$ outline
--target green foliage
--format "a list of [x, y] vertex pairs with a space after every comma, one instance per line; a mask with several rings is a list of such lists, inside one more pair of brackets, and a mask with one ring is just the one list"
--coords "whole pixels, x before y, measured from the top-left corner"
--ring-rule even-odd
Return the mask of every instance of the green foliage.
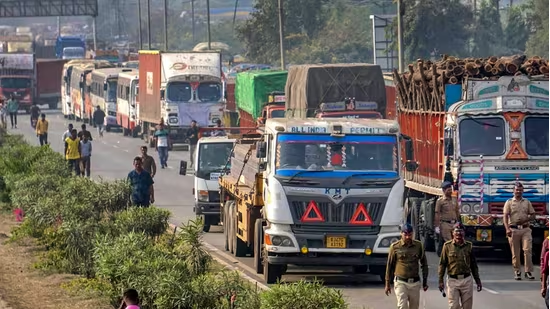
[[126, 211], [120, 213], [116, 215], [115, 223], [118, 235], [132, 232], [145, 234], [148, 238], [156, 238], [166, 233], [169, 225], [168, 220], [171, 214], [168, 210], [162, 209], [155, 207], [151, 207], [147, 208], [131, 208]]
[[505, 43], [507, 48], [513, 53], [523, 53], [525, 50], [527, 41], [529, 37], [529, 29], [526, 21], [524, 17], [522, 7], [512, 7], [508, 9], [508, 13], [506, 25], [504, 32]]
[[343, 298], [341, 291], [325, 287], [319, 281], [311, 282], [306, 282], [302, 280], [294, 284], [283, 284], [275, 286], [261, 295], [262, 301], [262, 309], [293, 309], [297, 308], [306, 309], [343, 309], [348, 307]]
[[475, 30], [473, 33], [473, 40], [474, 46], [472, 52], [474, 56], [481, 57], [486, 57], [494, 55], [501, 56], [508, 53], [503, 47], [505, 43], [500, 16], [498, 5], [498, 2], [483, 0], [480, 6]]
[[530, 0], [528, 4], [528, 23], [531, 33], [527, 43], [527, 54], [531, 56], [537, 55], [543, 57], [548, 56], [549, 44], [549, 4], [549, 0]]

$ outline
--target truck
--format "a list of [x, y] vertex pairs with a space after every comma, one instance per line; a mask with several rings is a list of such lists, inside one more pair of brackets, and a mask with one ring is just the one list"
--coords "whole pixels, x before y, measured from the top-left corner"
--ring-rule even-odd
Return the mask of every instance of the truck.
[[220, 52], [179, 52], [139, 51], [139, 89], [139, 107], [138, 122], [143, 137], [153, 148], [154, 144], [154, 133], [159, 123], [167, 124], [172, 144], [182, 144], [187, 145], [187, 131], [190, 127], [191, 121], [195, 120], [200, 127], [214, 126], [218, 120], [222, 119], [224, 103], [221, 62]]
[[358, 118], [381, 119], [383, 118], [381, 114], [376, 111], [377, 107], [377, 104], [373, 102], [372, 103], [366, 102], [356, 102], [354, 98], [346, 98], [343, 102], [323, 103], [321, 104], [319, 109], [316, 113], [316, 118]]
[[62, 94], [61, 99], [62, 113], [64, 118], [72, 120], [76, 117], [74, 110], [74, 106], [72, 102], [71, 80], [73, 67], [82, 64], [88, 63], [92, 63], [95, 61], [92, 59], [73, 59], [64, 64], [61, 79], [61, 90]]
[[36, 102], [41, 105], [47, 104], [50, 109], [56, 109], [61, 101], [61, 77], [63, 73], [63, 68], [67, 60], [61, 59], [37, 59], [36, 64]]
[[113, 63], [117, 63], [120, 61], [119, 56], [119, 52], [116, 50], [96, 50], [95, 53], [94, 59], [97, 60], [105, 60]]
[[239, 123], [241, 127], [248, 127], [257, 126], [257, 118], [280, 117], [284, 117], [285, 103], [286, 98], [284, 95], [284, 91], [287, 79], [288, 71], [257, 70], [259, 71], [250, 71], [238, 73], [235, 82], [235, 100], [239, 115]]
[[77, 36], [58, 36], [56, 40], [55, 50], [56, 54], [56, 58], [61, 59], [81, 59], [85, 58], [86, 50], [86, 46], [84, 38]]
[[2, 52], [15, 53], [34, 53], [34, 41], [33, 37], [31, 33], [21, 33], [14, 35], [8, 35], [0, 36], [0, 43]]
[[287, 117], [303, 118], [316, 116], [322, 103], [330, 103], [343, 102], [345, 98], [355, 98], [357, 105], [369, 105], [376, 104], [376, 111], [386, 118], [386, 93], [382, 71], [379, 65], [365, 64], [313, 64], [293, 66], [289, 68], [288, 80], [284, 89], [287, 97], [286, 112], [290, 113]]
[[[402, 132], [412, 138], [420, 168], [413, 173], [405, 171], [406, 199], [403, 212], [406, 220], [411, 222], [415, 230], [416, 237], [422, 241], [426, 250], [440, 252], [443, 240], [434, 231], [436, 224], [434, 210], [437, 199], [442, 195], [441, 185], [444, 180], [454, 184], [455, 194], [461, 215], [460, 219], [466, 228], [466, 239], [472, 242], [476, 250], [501, 250], [508, 252], [508, 243], [503, 222], [503, 206], [513, 195], [515, 183], [519, 181], [524, 185], [524, 197], [532, 203], [537, 215], [531, 223], [533, 239], [533, 258], [538, 259], [542, 242], [548, 234], [548, 92], [548, 75], [528, 76], [521, 72], [464, 78], [451, 80], [444, 84], [434, 86], [429, 89], [440, 89], [441, 92], [424, 92], [410, 87], [420, 87], [421, 83], [410, 82], [411, 75], [393, 74], [398, 101], [398, 117]], [[413, 74], [414, 78], [422, 80], [421, 74]], [[411, 95], [414, 91], [420, 99], [415, 100]]]
[[128, 136], [137, 137], [141, 129], [136, 125], [137, 111], [138, 84], [139, 80], [139, 73], [137, 70], [125, 73], [120, 73], [118, 77], [117, 100], [117, 123], [122, 127], [123, 135]]
[[[284, 275], [288, 265], [333, 267], [351, 266], [356, 274], [368, 272], [384, 278], [387, 256], [391, 244], [399, 239], [404, 188], [403, 173], [400, 168], [401, 140], [404, 144], [407, 170], [414, 171], [417, 167], [413, 157], [412, 140], [400, 134], [399, 124], [394, 120], [374, 119], [348, 119], [338, 118], [326, 119], [308, 118], [302, 119], [268, 118], [264, 127], [255, 134], [245, 135], [237, 139], [230, 154], [215, 152], [224, 159], [230, 159], [230, 168], [219, 175], [217, 187], [208, 187], [208, 196], [213, 195], [220, 201], [220, 213], [224, 231], [225, 249], [238, 257], [252, 254], [256, 272], [263, 275], [268, 284], [274, 283]], [[181, 168], [179, 174], [185, 174], [186, 169]]]
[[6, 99], [13, 95], [19, 102], [19, 110], [25, 110], [28, 114], [36, 95], [34, 93], [36, 78], [36, 67], [34, 54], [30, 53], [0, 53], [0, 94]]

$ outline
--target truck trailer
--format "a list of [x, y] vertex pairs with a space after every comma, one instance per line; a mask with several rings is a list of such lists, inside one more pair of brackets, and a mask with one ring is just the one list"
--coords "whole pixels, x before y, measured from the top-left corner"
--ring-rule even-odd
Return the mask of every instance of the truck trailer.
[[19, 110], [25, 110], [28, 114], [35, 99], [36, 69], [35, 57], [33, 53], [0, 53], [0, 93], [5, 99], [9, 99], [12, 94], [19, 102]]
[[50, 109], [56, 109], [61, 101], [61, 77], [63, 73], [63, 67], [68, 60], [60, 59], [37, 59], [36, 64], [37, 77], [36, 88], [36, 102], [41, 105], [47, 104]]

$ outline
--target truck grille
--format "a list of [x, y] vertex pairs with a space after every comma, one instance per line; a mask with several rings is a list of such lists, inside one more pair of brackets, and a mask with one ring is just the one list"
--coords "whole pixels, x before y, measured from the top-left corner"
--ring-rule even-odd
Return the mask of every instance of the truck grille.
[[208, 191], [208, 197], [209, 197], [208, 201], [211, 202], [220, 202], [220, 195], [219, 191]]
[[[495, 215], [502, 215], [503, 213], [504, 203], [489, 203], [489, 213]], [[532, 205], [537, 215], [547, 215], [546, 207], [546, 203], [541, 203], [534, 202]]]

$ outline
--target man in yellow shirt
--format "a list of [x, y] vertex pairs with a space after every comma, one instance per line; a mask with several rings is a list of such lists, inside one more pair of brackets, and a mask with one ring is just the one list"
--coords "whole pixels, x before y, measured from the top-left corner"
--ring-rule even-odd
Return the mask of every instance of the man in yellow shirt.
[[80, 176], [80, 167], [79, 163], [81, 156], [80, 140], [77, 136], [77, 130], [73, 129], [71, 132], [71, 136], [65, 139], [65, 156], [71, 170], [73, 170], [77, 176]]
[[46, 116], [43, 112], [41, 115], [41, 119], [38, 120], [36, 126], [36, 132], [37, 136], [39, 139], [40, 145], [43, 146], [44, 144], [48, 145], [47, 137], [48, 139], [48, 131], [49, 123], [46, 119]]

